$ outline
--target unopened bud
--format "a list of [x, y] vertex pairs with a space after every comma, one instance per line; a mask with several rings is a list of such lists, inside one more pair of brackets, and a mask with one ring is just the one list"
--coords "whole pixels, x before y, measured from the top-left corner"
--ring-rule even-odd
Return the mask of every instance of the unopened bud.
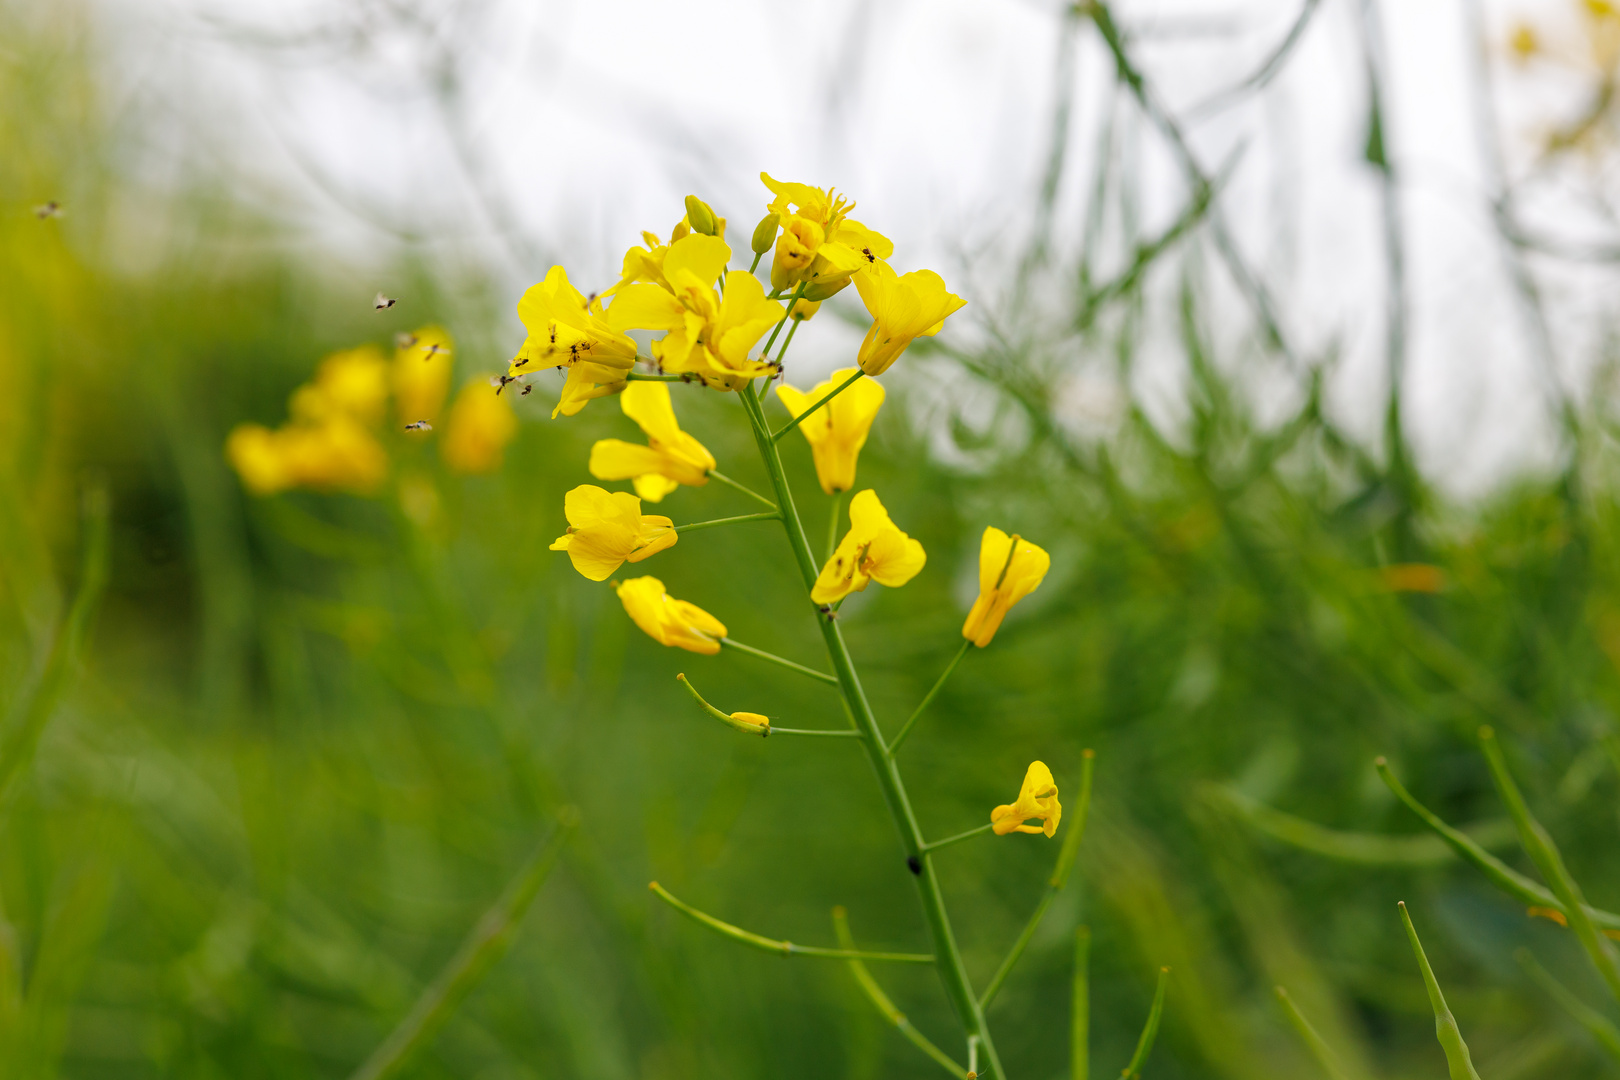
[[801, 299], [792, 306], [790, 318], [798, 322], [806, 321], [816, 314], [820, 306], [820, 302]]
[[776, 239], [779, 222], [779, 215], [775, 213], [768, 213], [759, 223], [753, 233], [751, 240], [751, 249], [756, 255], [761, 255], [770, 250]]
[[687, 221], [694, 232], [711, 236], [716, 235], [716, 218], [711, 208], [704, 202], [693, 195], [688, 195], [685, 199]]

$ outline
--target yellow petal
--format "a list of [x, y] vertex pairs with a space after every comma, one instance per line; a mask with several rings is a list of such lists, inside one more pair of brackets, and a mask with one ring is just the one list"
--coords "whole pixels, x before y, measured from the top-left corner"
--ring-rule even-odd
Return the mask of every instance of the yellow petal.
[[871, 578], [886, 587], [895, 588], [903, 586], [925, 567], [926, 555], [921, 543], [892, 526], [877, 534], [868, 549], [867, 562]]
[[632, 478], [637, 495], [645, 502], [657, 503], [680, 486], [676, 481], [656, 473], [647, 473]]
[[640, 526], [640, 504], [637, 498], [626, 493], [614, 493], [593, 485], [580, 485], [566, 493], [564, 511], [569, 524], [577, 530], [605, 522], [611, 522], [626, 530], [633, 536]]
[[615, 439], [598, 440], [592, 447], [588, 465], [591, 475], [601, 480], [614, 481], [630, 479], [660, 471], [664, 463], [664, 456], [651, 448]]
[[673, 281], [678, 274], [684, 271], [692, 273], [697, 280], [706, 283], [714, 283], [724, 271], [731, 254], [730, 247], [717, 237], [694, 233], [671, 244], [664, 260], [663, 268], [666, 279]]
[[635, 534], [618, 523], [605, 521], [575, 531], [569, 536], [566, 550], [575, 569], [588, 579], [595, 581], [606, 580], [622, 565], [634, 546]]
[[622, 289], [613, 299], [607, 310], [607, 322], [615, 330], [621, 332], [630, 329], [668, 330], [681, 326], [685, 311], [681, 304], [670, 292], [656, 284], [635, 284]]
[[635, 536], [634, 548], [628, 556], [629, 562], [639, 562], [674, 545], [678, 540], [679, 534], [674, 531], [672, 519], [657, 515], [645, 515], [640, 518], [640, 524]]
[[625, 415], [637, 423], [650, 438], [668, 443], [676, 442], [681, 432], [672, 407], [670, 392], [666, 383], [654, 381], [636, 381], [627, 385], [621, 396], [621, 407]]

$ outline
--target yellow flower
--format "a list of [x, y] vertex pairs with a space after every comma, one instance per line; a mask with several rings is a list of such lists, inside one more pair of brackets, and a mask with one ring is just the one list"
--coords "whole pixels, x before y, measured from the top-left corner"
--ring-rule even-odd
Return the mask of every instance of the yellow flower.
[[450, 410], [440, 450], [442, 458], [453, 471], [470, 474], [493, 472], [501, 466], [505, 448], [517, 434], [518, 421], [508, 401], [490, 387], [488, 372], [473, 377], [460, 391]]
[[740, 711], [729, 714], [732, 719], [761, 728], [768, 732], [770, 725], [769, 718], [763, 715], [749, 712]]
[[775, 369], [747, 356], [762, 335], [784, 317], [782, 304], [766, 299], [759, 279], [744, 271], [726, 273], [723, 300], [713, 286], [730, 259], [730, 249], [720, 238], [694, 233], [671, 244], [663, 261], [664, 284], [636, 283], [622, 289], [608, 308], [607, 319], [614, 331], [640, 329], [668, 331], [651, 349], [664, 372], [697, 374], [708, 386], [736, 390], [750, 379]]
[[551, 416], [576, 414], [589, 400], [622, 390], [637, 355], [635, 342], [610, 326], [603, 316], [599, 299], [589, 301], [569, 283], [563, 266], [553, 266], [542, 282], [528, 288], [518, 305], [518, 313], [529, 333], [525, 343], [508, 368], [508, 374], [515, 377], [546, 368], [568, 367], [568, 375], [559, 401]]
[[858, 364], [869, 375], [880, 375], [895, 361], [916, 336], [934, 336], [942, 327], [944, 319], [964, 305], [963, 299], [949, 292], [939, 275], [929, 270], [914, 271], [899, 277], [886, 263], [876, 263], [856, 277], [857, 290], [874, 322], [859, 349]]
[[449, 335], [440, 327], [428, 326], [403, 336], [395, 353], [392, 376], [396, 416], [403, 425], [422, 421], [435, 422], [448, 394], [453, 364], [453, 344]]
[[615, 439], [599, 440], [592, 446], [588, 470], [599, 480], [631, 479], [640, 498], [649, 502], [657, 502], [680, 485], [702, 486], [708, 483], [708, 472], [716, 466], [715, 458], [700, 442], [680, 429], [674, 414], [667, 385], [659, 382], [638, 381], [628, 385], [621, 395], [621, 406], [626, 416], [635, 421], [648, 436], [649, 445], [642, 446]]
[[[615, 588], [628, 614], [643, 631], [661, 644], [712, 656], [720, 651], [720, 639], [726, 636], [727, 628], [712, 615], [693, 604], [669, 596], [660, 580], [649, 575], [614, 584]], [[733, 714], [741, 719], [755, 714]]]
[[596, 581], [605, 580], [626, 561], [638, 562], [675, 544], [678, 538], [670, 518], [640, 514], [640, 499], [627, 493], [612, 493], [592, 485], [580, 485], [565, 495], [565, 515], [569, 523], [568, 531], [553, 543], [550, 550], [566, 550], [574, 566], [583, 576]]
[[238, 425], [227, 438], [226, 451], [228, 459], [251, 491], [262, 496], [297, 487], [348, 491], [361, 494], [372, 492], [385, 479], [388, 469], [388, 456], [370, 431], [350, 417], [338, 416], [319, 424], [293, 424], [274, 431], [255, 424]]
[[319, 423], [338, 417], [345, 417], [367, 425], [377, 425], [383, 418], [389, 394], [388, 364], [379, 348], [371, 344], [329, 355], [322, 361], [313, 379], [296, 390], [289, 401], [290, 412], [296, 422]]
[[982, 537], [980, 559], [980, 594], [969, 613], [963, 627], [963, 636], [980, 648], [988, 645], [1009, 609], [1039, 586], [1050, 566], [1050, 558], [1046, 551], [1016, 535], [1010, 536], [995, 527], [987, 527]]
[[851, 527], [818, 577], [811, 594], [814, 603], [826, 605], [863, 589], [873, 580], [889, 587], [901, 587], [925, 566], [926, 556], [921, 544], [894, 525], [872, 489], [857, 494], [851, 502], [849, 511]]
[[[1062, 810], [1058, 797], [1058, 789], [1050, 770], [1041, 761], [1034, 761], [1029, 766], [1018, 797], [1014, 804], [996, 806], [991, 813], [994, 834], [1005, 836], [1015, 831], [1052, 837], [1059, 826]], [[1041, 821], [1041, 825], [1024, 824], [1030, 819]]]
[[892, 255], [893, 245], [886, 237], [845, 216], [855, 206], [836, 193], [804, 184], [779, 182], [762, 172], [760, 177], [775, 197], [767, 209], [778, 216], [783, 230], [777, 240], [771, 273], [772, 289], [779, 292], [807, 282], [805, 297], [813, 301], [825, 300], [849, 284], [852, 274]]
[[[886, 395], [882, 384], [861, 378], [797, 426], [810, 445], [819, 482], [827, 494], [848, 490], [854, 485], [858, 455], [866, 441], [869, 430]], [[784, 384], [777, 387], [777, 395], [795, 418], [857, 372], [855, 368], [834, 371], [829, 380], [819, 384], [807, 394]]]

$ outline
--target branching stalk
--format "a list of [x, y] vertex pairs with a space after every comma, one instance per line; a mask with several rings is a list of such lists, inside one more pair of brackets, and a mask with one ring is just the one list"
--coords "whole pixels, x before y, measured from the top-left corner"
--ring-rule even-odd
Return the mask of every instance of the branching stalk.
[[919, 964], [935, 963], [935, 958], [928, 954], [873, 952], [799, 945], [783, 940], [771, 939], [742, 929], [705, 913], [679, 900], [655, 881], [649, 883], [649, 889], [663, 901], [702, 925], [728, 938], [751, 947], [783, 956], [805, 956], [836, 959]]
[[[857, 983], [880, 1013], [909, 1041], [958, 1080], [965, 1080], [971, 1073], [971, 1066], [966, 1070], [916, 1029], [876, 982], [860, 959], [848, 959], [848, 965]], [[841, 947], [846, 950], [855, 951], [845, 909], [841, 906], [832, 909], [835, 931]]]
[[891, 742], [888, 751], [891, 757], [897, 752], [900, 746], [907, 737], [922, 714], [939, 693], [958, 664], [965, 655], [972, 644], [971, 640], [964, 640], [962, 644], [939, 678]]
[[773, 663], [785, 668], [827, 684], [838, 685], [839, 680], [835, 676], [814, 670], [773, 654], [736, 641], [728, 636], [720, 639], [722, 645]]

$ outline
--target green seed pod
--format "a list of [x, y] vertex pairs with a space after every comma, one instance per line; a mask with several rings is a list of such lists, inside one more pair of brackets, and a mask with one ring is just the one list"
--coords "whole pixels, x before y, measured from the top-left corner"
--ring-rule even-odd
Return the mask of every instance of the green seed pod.
[[779, 216], [775, 213], [768, 213], [759, 223], [753, 233], [751, 241], [751, 250], [758, 255], [762, 255], [772, 247], [776, 239], [779, 222]]
[[716, 234], [716, 219], [711, 208], [704, 202], [693, 195], [688, 195], [685, 199], [688, 223], [694, 232], [712, 236]]

